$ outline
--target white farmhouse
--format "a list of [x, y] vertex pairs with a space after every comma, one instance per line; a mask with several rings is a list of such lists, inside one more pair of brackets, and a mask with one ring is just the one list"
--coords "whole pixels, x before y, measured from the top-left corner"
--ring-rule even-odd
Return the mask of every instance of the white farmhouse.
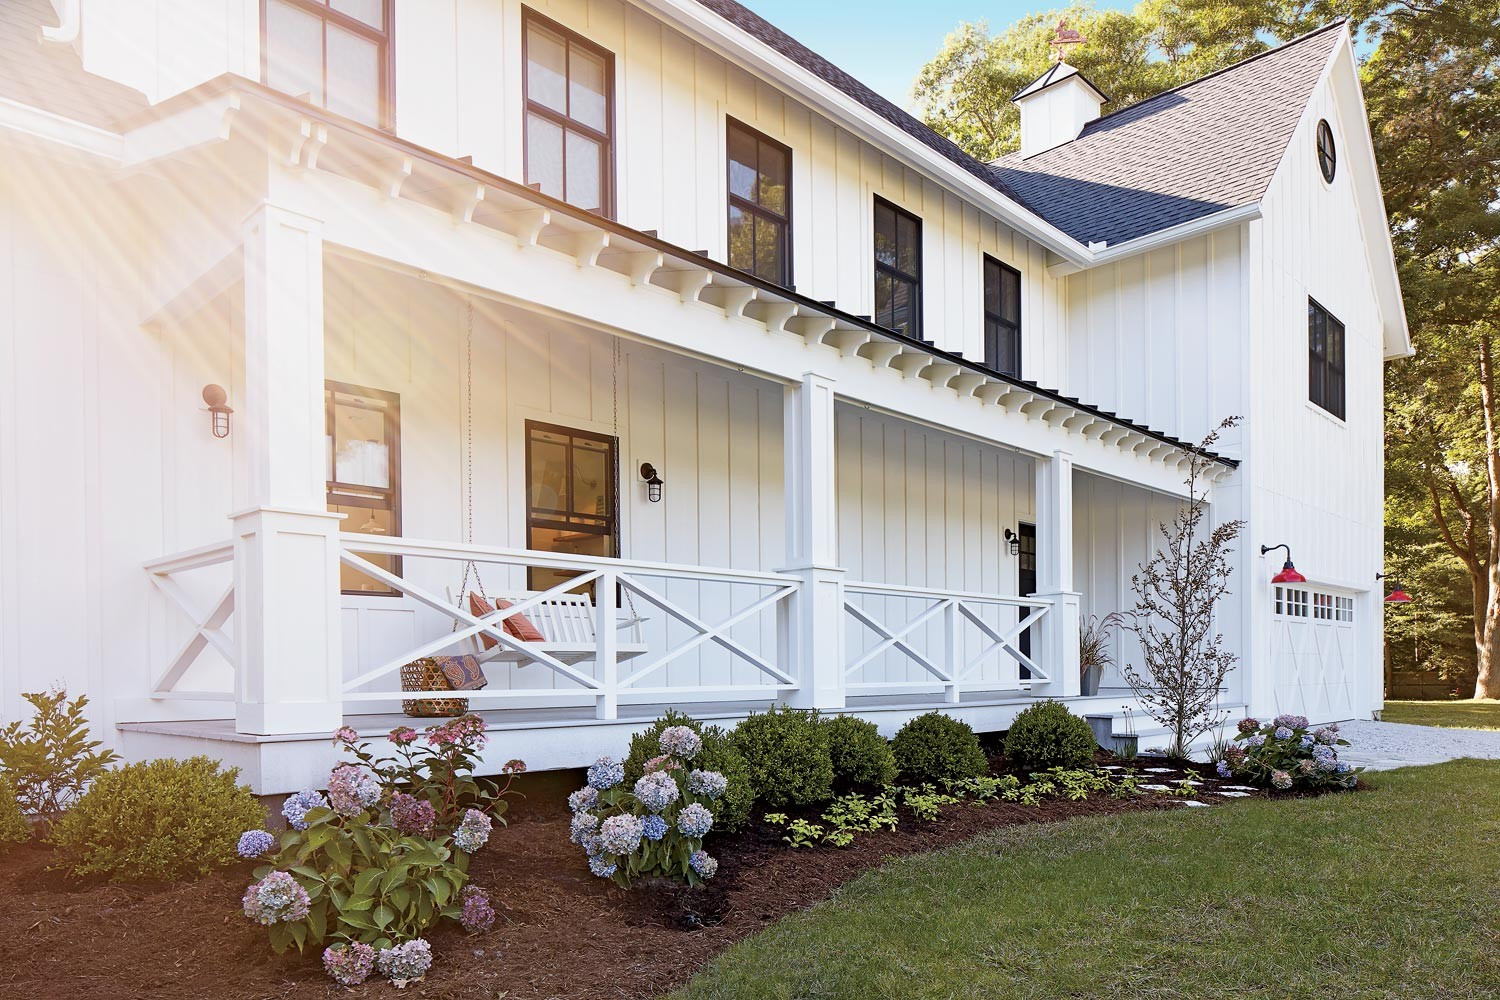
[[[982, 164], [733, 0], [7, 0], [0, 21], [0, 720], [24, 713], [23, 693], [60, 685], [89, 696], [95, 729], [129, 758], [206, 753], [239, 766], [259, 793], [284, 792], [319, 780], [341, 722], [377, 736], [402, 722], [402, 684], [431, 683], [443, 655], [477, 654], [487, 687], [459, 692], [491, 725], [493, 764], [521, 756], [535, 768], [575, 766], [611, 751], [667, 704], [728, 723], [774, 701], [862, 714], [888, 731], [933, 706], [992, 731], [1040, 696], [1120, 725], [1132, 698], [1115, 670], [1088, 697], [1080, 692], [1079, 622], [1128, 604], [1130, 577], [1179, 501], [1191, 443], [1229, 414], [1245, 419], [1218, 447], [1207, 481], [1215, 518], [1246, 521], [1220, 626], [1241, 661], [1222, 696], [1225, 709], [1364, 719], [1381, 707], [1382, 363], [1411, 352], [1349, 34], [1339, 23], [1115, 114], [1089, 80], [1061, 63], [1021, 93], [1021, 153]], [[1304, 582], [1272, 582], [1292, 553]]]

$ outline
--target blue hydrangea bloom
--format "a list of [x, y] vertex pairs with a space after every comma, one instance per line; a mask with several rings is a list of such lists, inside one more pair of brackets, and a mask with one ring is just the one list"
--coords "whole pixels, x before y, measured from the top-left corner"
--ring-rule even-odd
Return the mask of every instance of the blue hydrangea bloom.
[[1332, 747], [1320, 744], [1313, 747], [1312, 754], [1313, 758], [1321, 762], [1334, 759], [1336, 758], [1336, 753]]
[[1266, 740], [1265, 734], [1257, 733], [1246, 740], [1247, 745], [1253, 748], [1262, 746]]
[[717, 860], [703, 850], [695, 851], [690, 857], [689, 865], [694, 872], [704, 879], [712, 878], [717, 872], [719, 866]]
[[1285, 740], [1290, 739], [1293, 735], [1293, 730], [1284, 726], [1279, 726], [1274, 733], [1276, 739], [1281, 740]]
[[698, 803], [692, 803], [682, 809], [677, 818], [677, 828], [684, 835], [690, 837], [701, 837], [707, 834], [713, 826], [713, 815], [707, 808]]
[[591, 858], [603, 853], [603, 845], [602, 840], [597, 833], [588, 833], [580, 837], [579, 846], [584, 850], [585, 854]]
[[324, 796], [314, 790], [308, 789], [288, 797], [282, 808], [282, 814], [291, 826], [298, 830], [304, 830], [308, 827], [305, 818], [307, 812], [315, 808], [327, 807], [328, 803]]
[[492, 819], [485, 813], [476, 809], [468, 809], [453, 836], [454, 846], [467, 853], [473, 853], [485, 846], [492, 832]]
[[650, 815], [643, 820], [643, 836], [650, 841], [660, 841], [665, 835], [669, 827], [667, 822], [661, 815]]
[[568, 802], [570, 809], [575, 813], [589, 811], [597, 806], [599, 795], [598, 790], [590, 786], [586, 786], [568, 795]]
[[588, 864], [591, 872], [595, 875], [602, 878], [609, 878], [613, 876], [617, 870], [617, 865], [608, 861], [604, 858], [600, 856], [590, 857]]
[[1312, 746], [1315, 742], [1315, 738], [1313, 735], [1304, 733], [1300, 739], [1300, 745], [1304, 748]]
[[688, 790], [694, 794], [704, 795], [712, 799], [718, 799], [727, 789], [727, 778], [717, 771], [693, 770], [690, 774], [688, 780]]
[[1336, 763], [1336, 772], [1340, 774], [1350, 774], [1353, 770], [1352, 766], [1346, 762], [1341, 761]]
[[597, 831], [599, 820], [597, 815], [587, 812], [578, 812], [572, 817], [570, 825], [570, 840], [575, 844], [582, 845], [584, 837]]
[[263, 830], [252, 830], [243, 832], [240, 837], [237, 846], [237, 852], [242, 858], [251, 859], [258, 858], [265, 854], [274, 847], [275, 841], [271, 834]]
[[622, 783], [624, 779], [624, 765], [607, 756], [603, 756], [587, 769], [587, 782], [589, 786], [599, 791], [605, 791]]
[[380, 971], [388, 977], [397, 988], [404, 988], [408, 983], [421, 980], [432, 965], [431, 947], [424, 939], [415, 938], [380, 951], [377, 960]]
[[602, 822], [599, 833], [604, 849], [608, 854], [623, 855], [632, 853], [639, 848], [643, 833], [642, 819], [627, 813], [608, 817]]
[[661, 813], [679, 798], [679, 791], [676, 781], [669, 772], [659, 771], [645, 775], [637, 781], [634, 787], [634, 795], [647, 809], [654, 813]]
[[1216, 773], [1222, 778], [1231, 778], [1232, 772], [1226, 760], [1220, 760], [1216, 766]]

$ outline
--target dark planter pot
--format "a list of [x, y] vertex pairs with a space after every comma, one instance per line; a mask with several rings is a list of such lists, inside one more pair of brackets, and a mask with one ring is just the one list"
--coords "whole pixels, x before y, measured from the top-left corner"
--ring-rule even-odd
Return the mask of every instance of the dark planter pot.
[[1083, 668], [1081, 679], [1081, 695], [1086, 696], [1094, 696], [1098, 694], [1099, 687], [1102, 676], [1102, 666], [1095, 664], [1091, 664]]

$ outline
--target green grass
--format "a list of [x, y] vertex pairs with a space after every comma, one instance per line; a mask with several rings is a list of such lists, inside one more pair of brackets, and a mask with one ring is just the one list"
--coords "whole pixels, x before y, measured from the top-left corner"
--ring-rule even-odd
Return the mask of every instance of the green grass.
[[1500, 730], [1500, 701], [1478, 701], [1473, 699], [1457, 701], [1386, 701], [1382, 716], [1382, 721], [1455, 728]]
[[1003, 829], [949, 850], [897, 860], [844, 886], [828, 902], [785, 919], [725, 953], [676, 996], [680, 1000], [719, 998], [995, 998], [1120, 998], [1328, 1000], [1495, 997], [1500, 986], [1500, 884], [1493, 861], [1500, 838], [1500, 762], [1463, 761], [1372, 775], [1373, 790], [1301, 800], [1235, 802], [1210, 809], [1128, 814]]

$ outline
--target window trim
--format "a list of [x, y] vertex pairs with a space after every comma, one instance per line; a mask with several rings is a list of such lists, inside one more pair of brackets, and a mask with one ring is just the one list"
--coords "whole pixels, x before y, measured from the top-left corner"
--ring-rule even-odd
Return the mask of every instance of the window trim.
[[[1315, 298], [1309, 296], [1307, 345], [1308, 383], [1308, 401], [1330, 416], [1342, 422], [1346, 421], [1347, 407], [1347, 326]], [[1328, 359], [1328, 346], [1331, 334], [1330, 324], [1337, 324], [1340, 364], [1336, 370], [1339, 377], [1339, 395], [1336, 408], [1330, 403], [1327, 374], [1333, 369]], [[1313, 348], [1313, 329], [1314, 311], [1321, 313], [1324, 319], [1324, 346], [1321, 358], [1315, 356]], [[1323, 366], [1323, 377], [1322, 399], [1315, 398], [1313, 379], [1317, 365]]]
[[1320, 119], [1315, 129], [1315, 155], [1320, 175], [1325, 183], [1331, 185], [1337, 175], [1337, 143], [1331, 126], [1326, 119]]
[[[611, 552], [606, 558], [621, 558], [623, 540], [621, 517], [620, 439], [617, 435], [538, 420], [526, 419], [523, 426], [524, 446], [522, 481], [525, 537], [524, 544], [529, 551], [532, 547], [531, 533], [534, 527], [531, 480], [532, 462], [533, 431], [541, 431], [607, 443], [610, 450], [611, 466], [609, 511], [606, 516], [609, 530], [606, 534], [611, 541]], [[527, 566], [527, 590], [537, 590], [533, 578], [538, 567]], [[568, 530], [554, 522], [539, 527], [552, 530]]]
[[[914, 340], [923, 341], [923, 298], [922, 291], [924, 262], [923, 255], [923, 219], [879, 195], [875, 195], [872, 210], [872, 238], [871, 251], [875, 277], [883, 273], [894, 281], [911, 282], [914, 288], [912, 329], [905, 335]], [[916, 274], [912, 275], [881, 262], [876, 252], [874, 239], [877, 233], [876, 216], [882, 205], [890, 210], [898, 217], [905, 216], [917, 225], [916, 254]], [[881, 323], [872, 298], [872, 321], [886, 329], [899, 332]]]
[[[789, 290], [794, 290], [793, 235], [793, 151], [790, 146], [730, 115], [726, 115], [725, 145], [726, 239], [726, 263], [730, 263], [728, 221], [734, 208], [738, 207], [752, 215], [765, 217], [784, 226], [785, 246], [782, 278], [771, 282]], [[765, 142], [785, 152], [787, 177], [786, 194], [786, 212], [784, 217], [765, 207], [735, 195], [732, 186], [732, 158], [729, 154], [732, 131], [737, 128], [756, 138], [757, 142]]]
[[[1023, 370], [1023, 342], [1022, 335], [1024, 320], [1022, 305], [1022, 294], [1023, 276], [1021, 271], [989, 254], [984, 254], [982, 258], [981, 293], [982, 298], [981, 311], [984, 328], [984, 360], [987, 367], [1020, 380]], [[991, 320], [1008, 329], [1012, 324], [1001, 315], [988, 310], [984, 284], [991, 264], [998, 267], [1002, 273], [1009, 272], [1017, 278], [1016, 320], [1013, 324], [1015, 341], [1015, 371], [1007, 373], [998, 367], [990, 356], [988, 338], [988, 326]]]
[[[522, 121], [522, 180], [529, 188], [533, 185], [527, 173], [529, 162], [529, 130], [526, 123], [528, 115], [534, 112], [564, 130], [573, 129], [604, 146], [607, 152], [605, 167], [601, 181], [601, 203], [599, 216], [611, 220], [616, 220], [616, 185], [617, 163], [615, 137], [616, 129], [616, 77], [615, 54], [587, 37], [523, 4], [521, 26]], [[603, 133], [584, 123], [531, 100], [529, 89], [529, 28], [533, 23], [561, 36], [570, 47], [575, 44], [602, 58], [605, 62], [607, 132]], [[564, 187], [560, 200], [568, 204], [566, 181], [566, 140], [564, 136], [563, 153], [563, 169]]]
[[[378, 130], [394, 134], [396, 126], [395, 85], [394, 0], [382, 0], [383, 32], [352, 16], [337, 10], [322, 0], [278, 0], [317, 17], [326, 24], [330, 22], [377, 44], [383, 53], [379, 61], [381, 76], [378, 98]], [[268, 28], [268, 0], [259, 0], [259, 40], [260, 82], [269, 87]], [[339, 114], [327, 108], [327, 29], [323, 33], [322, 69], [324, 101], [320, 104], [309, 102], [331, 114]]]
[[[331, 436], [333, 432], [334, 395], [338, 393], [368, 397], [381, 400], [389, 404], [385, 410], [385, 426], [387, 437], [388, 479], [390, 486], [391, 537], [402, 537], [401, 423], [400, 393], [325, 378], [325, 433]], [[362, 507], [370, 509], [388, 509], [370, 504], [365, 497], [351, 496], [340, 499], [335, 497], [335, 491], [339, 486], [369, 492], [370, 487], [344, 483], [334, 479], [325, 481], [325, 505]], [[347, 596], [403, 598], [403, 594], [394, 588], [376, 591], [364, 590], [346, 590], [341, 588], [341, 594]], [[399, 578], [403, 573], [403, 558], [395, 555], [392, 559], [391, 573]], [[332, 472], [337, 473], [337, 438], [332, 441], [334, 451]]]

